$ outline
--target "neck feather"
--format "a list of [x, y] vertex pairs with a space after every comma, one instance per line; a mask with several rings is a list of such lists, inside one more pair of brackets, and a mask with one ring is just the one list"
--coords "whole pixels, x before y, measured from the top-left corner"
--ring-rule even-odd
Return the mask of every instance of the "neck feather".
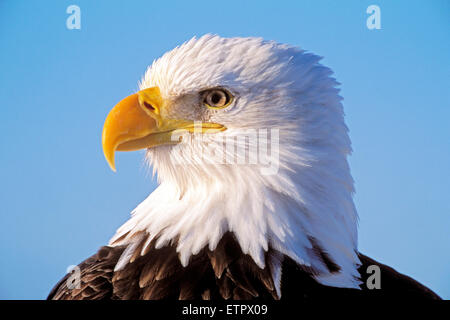
[[[280, 160], [277, 174], [263, 175], [259, 165], [216, 165], [203, 162], [180, 165], [173, 165], [174, 156], [182, 156], [186, 150], [172, 147], [149, 152], [149, 157], [160, 178], [160, 186], [132, 212], [132, 218], [119, 228], [110, 245], [133, 245], [136, 234], [144, 232], [149, 235], [148, 243], [157, 238], [155, 247], [160, 248], [176, 242], [180, 260], [183, 266], [189, 265], [189, 258], [207, 247], [213, 251], [226, 231], [234, 234], [244, 254], [248, 254], [261, 269], [269, 265], [275, 279], [280, 276], [282, 256], [286, 255], [311, 272], [320, 283], [333, 286], [358, 288], [359, 281], [357, 247], [357, 214], [352, 200], [353, 184], [346, 158], [350, 148], [335, 148], [317, 141], [298, 149], [287, 147], [294, 145], [292, 136], [280, 133], [280, 141], [288, 142], [280, 145], [277, 156]], [[279, 253], [270, 257], [268, 262], [265, 254], [269, 249]]]

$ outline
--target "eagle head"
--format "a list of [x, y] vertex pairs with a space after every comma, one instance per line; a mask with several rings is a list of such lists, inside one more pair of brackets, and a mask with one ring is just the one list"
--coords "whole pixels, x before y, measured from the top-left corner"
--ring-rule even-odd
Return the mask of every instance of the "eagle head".
[[[353, 201], [353, 183], [347, 160], [351, 147], [338, 88], [330, 69], [319, 63], [320, 57], [295, 47], [257, 38], [223, 38], [211, 34], [188, 41], [159, 58], [149, 67], [139, 85], [140, 90], [121, 101], [112, 109], [105, 122], [102, 139], [104, 154], [111, 167], [115, 170], [114, 152], [147, 149], [147, 159], [158, 176], [159, 186], [133, 211], [132, 216], [117, 232], [109, 244], [129, 246], [115, 268], [119, 269], [129, 262], [130, 251], [145, 250], [145, 245], [136, 246], [144, 234], [159, 247], [175, 243], [182, 265], [188, 265], [190, 257], [206, 247], [213, 251], [225, 232], [233, 232], [244, 254], [249, 254], [260, 268], [270, 267], [275, 280], [280, 277], [280, 259], [284, 254], [312, 272], [320, 283], [343, 287], [358, 287], [357, 216]], [[332, 271], [324, 260], [324, 256], [337, 267]]]

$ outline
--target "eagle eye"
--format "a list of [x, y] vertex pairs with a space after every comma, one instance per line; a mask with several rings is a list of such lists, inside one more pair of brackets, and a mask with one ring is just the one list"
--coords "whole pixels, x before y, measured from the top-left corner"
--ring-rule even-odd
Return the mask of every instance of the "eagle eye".
[[221, 88], [216, 88], [218, 89], [212, 89], [203, 91], [202, 94], [202, 101], [205, 106], [212, 109], [221, 109], [226, 107], [230, 105], [233, 100], [233, 96], [227, 91], [226, 90]]

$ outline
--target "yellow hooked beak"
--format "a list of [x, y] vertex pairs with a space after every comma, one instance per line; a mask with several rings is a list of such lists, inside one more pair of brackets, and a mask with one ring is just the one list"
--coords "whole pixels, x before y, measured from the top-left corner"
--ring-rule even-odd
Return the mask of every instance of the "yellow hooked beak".
[[158, 145], [175, 144], [181, 141], [180, 131], [185, 131], [198, 133], [224, 131], [226, 127], [220, 124], [214, 123], [201, 123], [197, 124], [190, 120], [168, 119], [163, 117], [164, 110], [170, 104], [163, 100], [158, 87], [152, 87], [138, 92], [125, 98], [116, 105], [110, 112], [105, 121], [102, 136], [102, 143], [104, 155], [112, 170], [115, 171], [115, 151], [131, 151], [158, 146]]

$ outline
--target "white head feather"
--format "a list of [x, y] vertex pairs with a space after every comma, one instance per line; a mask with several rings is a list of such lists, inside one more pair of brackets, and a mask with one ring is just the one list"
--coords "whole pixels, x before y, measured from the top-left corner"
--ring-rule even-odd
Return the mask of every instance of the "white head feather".
[[[229, 230], [234, 233], [244, 253], [249, 254], [260, 267], [270, 266], [275, 280], [279, 282], [280, 272], [279, 256], [274, 256], [266, 262], [264, 253], [269, 247], [314, 270], [318, 281], [325, 285], [358, 288], [357, 216], [352, 197], [354, 190], [347, 159], [351, 149], [337, 82], [331, 77], [332, 71], [319, 63], [320, 57], [297, 48], [256, 38], [223, 38], [211, 35], [206, 35], [198, 39], [194, 38], [164, 55], [149, 67], [140, 85], [140, 90], [158, 85], [164, 99], [173, 101], [172, 116], [194, 120], [209, 121], [225, 125], [229, 129], [219, 133], [203, 135], [201, 139], [188, 133], [179, 145], [157, 147], [148, 150], [148, 160], [158, 175], [159, 187], [133, 211], [131, 219], [120, 228], [111, 242], [122, 238], [117, 244], [133, 246], [133, 235], [143, 231], [158, 237], [158, 247], [163, 246], [175, 239], [182, 264], [187, 266], [190, 257], [206, 246], [213, 250], [224, 233]], [[277, 174], [263, 174], [268, 164], [217, 163], [201, 150], [206, 146], [221, 150], [224, 139], [239, 136], [243, 130], [255, 130], [259, 133], [276, 128], [279, 138], [278, 150], [269, 154], [269, 163], [276, 164]], [[192, 101], [199, 91], [212, 87], [227, 88], [236, 98], [230, 106], [221, 110], [197, 111]], [[331, 274], [312, 249], [312, 238], [341, 270]], [[128, 262], [124, 256], [117, 268]], [[263, 134], [259, 140], [268, 140]]]

